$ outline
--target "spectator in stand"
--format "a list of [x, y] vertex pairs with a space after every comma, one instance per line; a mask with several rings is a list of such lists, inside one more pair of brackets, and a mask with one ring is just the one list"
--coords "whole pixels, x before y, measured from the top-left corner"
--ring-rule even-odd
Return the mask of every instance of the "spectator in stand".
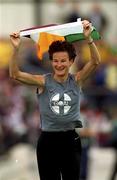
[[116, 105], [114, 108], [114, 105], [111, 111], [112, 125], [112, 129], [110, 133], [110, 137], [104, 142], [103, 147], [109, 148], [113, 148], [115, 151], [115, 157], [113, 165], [111, 172], [111, 174], [109, 180], [116, 180], [117, 174], [117, 112]]
[[79, 135], [80, 133], [82, 147], [81, 162], [80, 180], [86, 180], [88, 179], [89, 165], [90, 161], [89, 156], [89, 151], [91, 146], [92, 140], [93, 139], [95, 135], [93, 131], [90, 126], [90, 120], [88, 115], [87, 114], [88, 110], [89, 111], [88, 103], [87, 100], [82, 100], [82, 97], [81, 100], [81, 119], [82, 117], [83, 128], [79, 130]]
[[89, 14], [89, 19], [96, 28], [101, 35], [103, 35], [107, 27], [108, 23], [106, 16], [103, 12], [99, 3], [98, 2], [94, 2], [94, 3]]
[[76, 22], [78, 18], [81, 18], [81, 15], [79, 6], [78, 2], [74, 2], [73, 4], [72, 2], [72, 6], [71, 11], [67, 16], [65, 19], [65, 22], [68, 23], [72, 22]]

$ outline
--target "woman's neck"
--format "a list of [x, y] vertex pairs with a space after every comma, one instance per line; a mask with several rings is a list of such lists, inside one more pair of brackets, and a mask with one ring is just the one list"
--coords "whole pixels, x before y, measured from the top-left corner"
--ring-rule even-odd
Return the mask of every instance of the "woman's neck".
[[56, 80], [58, 82], [62, 83], [66, 81], [68, 77], [68, 74], [64, 76], [57, 76], [55, 73], [53, 76], [54, 80]]

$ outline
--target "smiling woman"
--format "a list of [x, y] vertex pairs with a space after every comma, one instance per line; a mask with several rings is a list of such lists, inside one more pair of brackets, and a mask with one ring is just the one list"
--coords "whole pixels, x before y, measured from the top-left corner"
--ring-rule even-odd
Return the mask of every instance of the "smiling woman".
[[70, 67], [74, 61], [76, 54], [75, 50], [72, 44], [65, 41], [56, 41], [51, 44], [49, 48], [49, 55], [52, 65], [53, 69], [53, 73], [42, 75], [34, 75], [27, 73], [21, 72], [18, 67], [16, 61], [18, 53], [20, 42], [20, 38], [19, 33], [14, 33], [10, 35], [11, 39], [14, 49], [14, 53], [13, 57], [10, 62], [9, 67], [11, 77], [26, 84], [34, 85], [42, 92], [37, 95], [40, 112], [41, 120], [41, 129], [42, 131], [38, 141], [37, 150], [37, 155], [38, 167], [40, 176], [40, 180], [61, 180], [61, 175], [63, 180], [79, 180], [80, 170], [81, 148], [81, 144], [79, 135], [75, 132], [75, 128], [82, 128], [82, 123], [80, 117], [80, 101], [81, 87], [84, 82], [95, 69], [100, 62], [100, 56], [91, 36], [91, 24], [86, 20], [82, 21], [83, 26], [83, 30], [84, 36], [87, 41], [90, 50], [91, 60], [80, 71], [75, 74], [70, 74], [69, 71]]
[[[58, 78], [58, 81], [62, 81], [60, 80], [64, 81], [66, 79], [61, 79], [62, 77], [61, 76], [65, 76], [65, 73], [66, 75], [68, 71], [69, 73], [69, 68], [71, 64], [71, 61], [69, 61], [69, 57], [67, 53], [65, 52], [59, 52], [57, 53], [56, 53], [53, 55], [52, 66], [55, 73], [54, 79], [55, 77], [56, 81]], [[60, 76], [60, 79], [59, 77]]]
[[69, 43], [65, 41], [57, 41], [53, 42], [49, 48], [49, 56], [51, 61], [52, 59], [52, 65], [54, 73], [54, 79], [60, 82], [64, 82], [67, 78], [68, 77], [69, 69], [72, 64], [74, 61], [76, 54], [74, 47]]

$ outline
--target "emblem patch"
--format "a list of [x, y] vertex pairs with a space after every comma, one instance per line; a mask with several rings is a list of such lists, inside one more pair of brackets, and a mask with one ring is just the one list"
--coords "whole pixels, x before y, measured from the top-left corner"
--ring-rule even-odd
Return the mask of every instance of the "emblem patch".
[[55, 114], [62, 115], [64, 115], [68, 113], [71, 107], [70, 103], [71, 101], [71, 97], [66, 93], [65, 92], [61, 98], [60, 99], [60, 94], [58, 93], [56, 94], [54, 94], [51, 99], [50, 102], [50, 106], [52, 110]]

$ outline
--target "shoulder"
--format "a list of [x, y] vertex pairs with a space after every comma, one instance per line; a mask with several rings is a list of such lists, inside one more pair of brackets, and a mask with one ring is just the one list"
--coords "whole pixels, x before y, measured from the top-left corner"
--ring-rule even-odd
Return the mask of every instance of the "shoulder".
[[44, 74], [45, 80], [47, 78], [51, 78], [52, 77], [52, 73], [46, 73], [48, 74]]
[[45, 87], [46, 86], [48, 86], [52, 84], [53, 80], [52, 76], [53, 78], [52, 73], [46, 73], [48, 74], [44, 74]]
[[76, 72], [78, 73], [72, 74], [72, 76], [74, 80], [77, 85], [82, 86], [81, 79], [81, 77], [80, 72]]
[[51, 78], [51, 73], [47, 73], [47, 74], [40, 75], [36, 75], [39, 80], [40, 78], [42, 82], [42, 86], [39, 86], [37, 89], [37, 94], [39, 94], [39, 95], [43, 93], [44, 91], [44, 90], [49, 86], [47, 85], [51, 83], [49, 82]]
[[69, 73], [69, 78], [76, 82], [78, 81], [78, 73], [76, 74]]
[[52, 79], [52, 73], [46, 73], [48, 74], [44, 74], [45, 84], [47, 81], [51, 81]]

